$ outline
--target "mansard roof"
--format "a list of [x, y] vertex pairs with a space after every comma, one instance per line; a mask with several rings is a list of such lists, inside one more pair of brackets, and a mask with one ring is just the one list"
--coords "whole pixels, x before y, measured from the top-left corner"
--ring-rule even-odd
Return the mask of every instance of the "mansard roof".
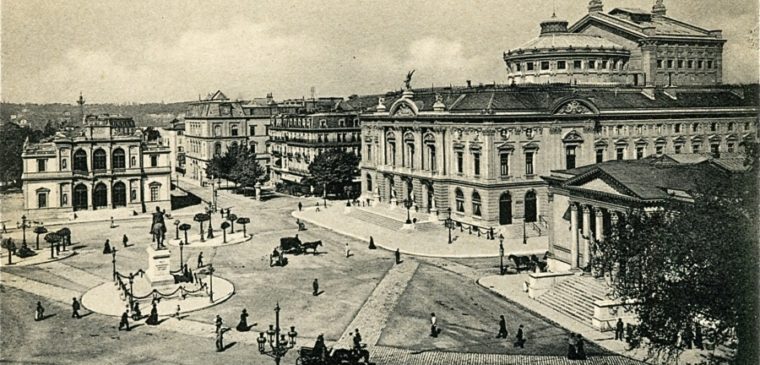
[[642, 39], [662, 37], [674, 37], [701, 40], [725, 42], [719, 30], [710, 30], [663, 15], [655, 16], [648, 12], [640, 9], [622, 8], [616, 8], [608, 13], [598, 12], [589, 13], [569, 28], [569, 32], [578, 32], [591, 24], [598, 23], [632, 35], [637, 38]]

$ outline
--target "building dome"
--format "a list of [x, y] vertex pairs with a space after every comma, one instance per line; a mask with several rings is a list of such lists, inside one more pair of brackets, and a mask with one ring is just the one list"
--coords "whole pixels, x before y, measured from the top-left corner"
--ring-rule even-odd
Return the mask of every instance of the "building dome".
[[509, 50], [503, 54], [508, 73], [508, 83], [513, 84], [543, 84], [547, 83], [586, 84], [613, 84], [624, 83], [626, 78], [621, 75], [626, 68], [631, 51], [610, 40], [599, 36], [573, 33], [568, 32], [568, 21], [553, 17], [542, 22], [539, 36], [514, 49]]

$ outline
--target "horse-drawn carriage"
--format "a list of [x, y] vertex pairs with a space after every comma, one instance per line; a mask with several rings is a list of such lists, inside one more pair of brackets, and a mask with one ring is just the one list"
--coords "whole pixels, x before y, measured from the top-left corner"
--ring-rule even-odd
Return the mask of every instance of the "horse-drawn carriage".
[[343, 349], [327, 350], [324, 354], [311, 347], [301, 347], [299, 350], [299, 355], [296, 361], [296, 365], [345, 365], [370, 364], [369, 359], [369, 351], [365, 349]]
[[307, 250], [312, 250], [312, 252], [315, 256], [317, 253], [317, 247], [322, 246], [321, 240], [317, 241], [309, 242], [301, 242], [297, 235], [294, 237], [284, 237], [280, 239], [280, 252], [284, 253], [295, 254], [300, 254], [307, 253]]
[[507, 257], [515, 264], [515, 268], [518, 273], [522, 271], [539, 272], [545, 272], [547, 269], [547, 260], [548, 252], [544, 255], [543, 259], [539, 259], [536, 255], [525, 256], [511, 255]]

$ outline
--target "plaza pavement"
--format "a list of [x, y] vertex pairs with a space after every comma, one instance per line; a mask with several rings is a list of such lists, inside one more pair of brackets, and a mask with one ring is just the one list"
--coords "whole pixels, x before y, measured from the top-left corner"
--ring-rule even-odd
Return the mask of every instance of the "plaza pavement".
[[[480, 236], [456, 229], [451, 230], [453, 244], [448, 244], [448, 232], [441, 222], [430, 222], [426, 214], [416, 214], [425, 220], [419, 219], [415, 230], [402, 230], [406, 213], [404, 209], [398, 208], [398, 215], [392, 215], [387, 208], [373, 208], [351, 207], [348, 211], [344, 203], [339, 202], [323, 207], [307, 206], [301, 211], [295, 210], [292, 214], [295, 219], [323, 227], [349, 237], [368, 242], [371, 236], [376, 246], [393, 251], [399, 249], [401, 253], [419, 256], [457, 258], [499, 257], [499, 239], [487, 240], [484, 234]], [[511, 255], [534, 255], [542, 256], [548, 249], [546, 237], [528, 237], [527, 244], [522, 244], [522, 237], [518, 238], [511, 235], [504, 239], [505, 257]], [[500, 234], [496, 229], [495, 236]]]

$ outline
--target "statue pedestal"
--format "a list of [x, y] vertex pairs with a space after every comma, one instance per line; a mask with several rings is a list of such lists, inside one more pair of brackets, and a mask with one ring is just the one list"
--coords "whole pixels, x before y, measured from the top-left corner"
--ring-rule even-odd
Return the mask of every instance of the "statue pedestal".
[[159, 287], [174, 284], [174, 278], [170, 272], [170, 262], [171, 252], [167, 249], [156, 250], [154, 247], [150, 246], [146, 250], [148, 257], [148, 268], [146, 271], [146, 276], [152, 287]]
[[431, 208], [430, 213], [430, 221], [433, 222], [437, 222], [438, 220], [438, 209], [436, 208]]
[[397, 206], [397, 200], [396, 198], [392, 198], [390, 201], [390, 209], [392, 210], [396, 208]]

